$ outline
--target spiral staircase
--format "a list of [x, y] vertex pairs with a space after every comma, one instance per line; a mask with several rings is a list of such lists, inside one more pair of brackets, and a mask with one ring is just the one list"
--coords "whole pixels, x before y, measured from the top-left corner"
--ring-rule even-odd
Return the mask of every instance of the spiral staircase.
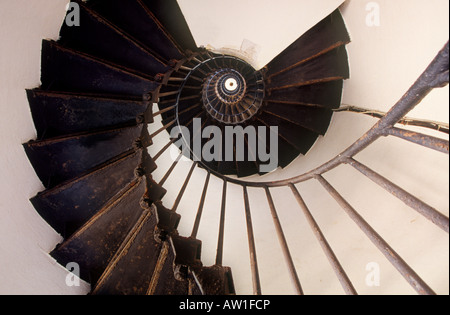
[[[299, 156], [307, 154], [319, 137], [326, 134], [334, 111], [340, 107], [344, 79], [350, 77], [345, 46], [351, 42], [339, 9], [321, 21], [259, 71], [237, 56], [219, 54], [197, 46], [177, 2], [173, 0], [92, 0], [85, 2], [79, 0], [81, 25], [73, 28], [63, 23], [58, 41], [43, 40], [42, 46], [41, 87], [26, 91], [38, 137], [24, 145], [26, 154], [46, 189], [30, 200], [37, 211], [65, 240], [50, 253], [62, 266], [74, 261], [80, 265], [80, 277], [92, 285], [91, 294], [168, 294], [185, 295], [236, 294], [231, 268], [223, 266], [224, 219], [227, 185], [233, 183], [243, 187], [251, 256], [254, 293], [261, 294], [247, 191], [247, 187], [264, 188], [281, 245], [297, 293], [303, 293], [277, 214], [270, 188], [284, 186], [290, 188], [309, 220], [346, 292], [352, 295], [356, 292], [308, 210], [295, 184], [312, 179], [319, 181], [357, 223], [419, 293], [434, 293], [373, 230], [321, 175], [342, 163], [352, 165], [448, 232], [448, 218], [408, 194], [354, 159], [354, 155], [381, 136], [392, 135], [424, 142], [428, 146], [448, 153], [448, 142], [403, 133], [391, 127], [417, 103], [402, 101], [366, 135], [340, 156], [317, 169], [289, 180], [277, 182], [247, 182], [244, 177], [264, 175], [260, 167], [266, 161], [260, 161], [243, 133], [246, 127], [277, 129], [278, 157], [278, 167], [285, 168]], [[196, 239], [209, 182], [212, 175], [223, 181], [222, 201], [216, 262], [211, 266], [204, 266], [201, 260], [202, 242]], [[201, 119], [201, 129], [214, 126], [224, 131], [226, 127], [239, 126], [245, 141], [244, 159], [226, 158], [225, 143], [220, 151], [221, 159], [209, 161], [195, 155], [192, 145], [199, 136], [194, 127], [194, 119]], [[177, 230], [181, 217], [176, 211], [196, 167], [207, 173], [192, 235], [183, 237]], [[194, 161], [173, 206], [161, 201], [169, 188], [164, 185], [183, 155]], [[189, 151], [181, 151], [161, 181], [157, 181], [151, 176], [158, 166], [158, 160], [172, 145], [181, 147], [187, 143]], [[189, 140], [182, 135], [172, 138], [158, 153], [151, 156], [148, 150], [156, 136], [164, 132], [171, 134], [180, 125], [189, 129]], [[448, 71], [448, 44], [441, 54], [447, 57], [447, 63], [437, 60], [433, 74]], [[423, 95], [430, 89], [446, 84], [445, 77], [433, 81], [416, 94]], [[163, 126], [151, 134], [148, 127], [159, 116]], [[211, 139], [201, 138], [202, 146]], [[233, 141], [233, 153], [238, 149]]]

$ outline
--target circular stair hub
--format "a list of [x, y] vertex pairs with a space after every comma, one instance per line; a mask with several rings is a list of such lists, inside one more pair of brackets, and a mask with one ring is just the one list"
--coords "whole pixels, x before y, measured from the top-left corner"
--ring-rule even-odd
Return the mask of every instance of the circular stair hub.
[[246, 95], [246, 81], [240, 73], [232, 69], [222, 69], [209, 76], [203, 88], [203, 104], [208, 113], [215, 119], [223, 123], [240, 123], [253, 116], [245, 106], [243, 106], [241, 102]]
[[225, 89], [229, 92], [231, 93], [235, 91], [238, 87], [238, 82], [233, 78], [227, 78], [225, 82]]
[[[203, 107], [208, 114], [212, 118], [217, 122], [223, 124], [240, 124], [252, 118], [258, 111], [262, 103], [262, 97], [259, 96], [264, 90], [264, 86], [261, 74], [253, 69], [248, 63], [235, 57], [229, 56], [217, 56], [205, 60], [196, 66], [196, 68], [187, 76], [185, 81], [188, 82], [190, 77], [205, 77], [202, 89], [202, 99]], [[183, 96], [183, 88], [180, 93], [180, 98]], [[203, 69], [207, 69], [206, 73]]]

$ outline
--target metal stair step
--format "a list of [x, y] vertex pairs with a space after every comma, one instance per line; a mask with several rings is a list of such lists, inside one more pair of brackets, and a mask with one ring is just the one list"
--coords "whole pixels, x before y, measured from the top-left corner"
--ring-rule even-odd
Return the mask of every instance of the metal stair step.
[[[169, 33], [151, 11], [145, 5], [141, 0], [108, 0], [110, 1], [99, 0], [93, 1], [91, 0], [87, 5], [103, 17], [124, 31], [128, 34], [143, 46], [167, 63], [174, 59], [179, 60], [184, 58], [182, 50], [175, 42]], [[142, 30], [146, 30], [144, 33]]]
[[63, 22], [60, 32], [60, 37], [58, 43], [66, 47], [89, 54], [103, 60], [131, 69], [143, 75], [149, 75], [153, 77], [157, 75], [165, 73], [172, 68], [164, 61], [155, 56], [118, 27], [103, 18], [84, 4], [84, 2], [77, 0], [80, 10], [80, 18], [82, 21], [78, 27], [72, 27]]
[[71, 135], [43, 140], [33, 141], [24, 144], [25, 151], [38, 176], [46, 187], [53, 187], [58, 184], [76, 177], [99, 165], [119, 156], [125, 152], [129, 152], [137, 150], [141, 147], [151, 145], [151, 140], [146, 125], [140, 124], [141, 125], [103, 131]]
[[131, 183], [124, 192], [121, 192], [109, 202], [83, 226], [61, 244], [57, 246], [51, 254], [58, 262], [64, 265], [70, 262], [76, 262], [80, 267], [80, 277], [94, 285], [107, 266], [109, 262], [119, 248], [126, 236], [138, 220], [143, 211], [140, 204], [146, 189], [145, 176]]
[[87, 174], [63, 183], [53, 188], [41, 192], [30, 200], [39, 214], [58, 232], [64, 236], [69, 235], [78, 229], [96, 213], [100, 210], [102, 206], [122, 189], [128, 183], [137, 178], [135, 170], [141, 165], [143, 158], [143, 153], [139, 151], [133, 153], [114, 162], [99, 166], [99, 167]]
[[78, 94], [59, 92], [45, 91], [38, 89], [27, 90], [28, 99], [34, 122], [37, 133], [37, 138], [41, 140], [43, 139], [66, 135], [81, 132], [91, 131], [131, 125], [142, 122], [149, 123], [153, 122], [152, 111], [152, 107], [149, 102], [137, 99], [114, 98], [107, 95], [76, 93]]
[[65, 48], [53, 41], [44, 40], [42, 47], [41, 89], [45, 90], [75, 92], [96, 93], [102, 93], [116, 95], [129, 95], [141, 97], [145, 94], [149, 94], [157, 90], [160, 84], [153, 79], [145, 78], [125, 70], [117, 65], [111, 64], [88, 55], [69, 49]]

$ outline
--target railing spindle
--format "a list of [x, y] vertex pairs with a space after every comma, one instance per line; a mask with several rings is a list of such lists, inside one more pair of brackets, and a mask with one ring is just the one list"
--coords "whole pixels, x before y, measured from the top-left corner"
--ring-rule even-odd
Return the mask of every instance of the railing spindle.
[[178, 140], [180, 139], [180, 137], [178, 138], [174, 138], [169, 141], [153, 158], [154, 161], [156, 162], [156, 161], [168, 148]]
[[244, 184], [243, 186], [244, 202], [246, 218], [247, 230], [248, 239], [250, 256], [252, 276], [253, 286], [253, 295], [261, 295], [261, 288], [257, 258], [255, 241], [252, 221], [249, 201], [247, 188]]
[[163, 93], [159, 93], [158, 95], [160, 98], [174, 95], [176, 95], [180, 92], [177, 90], [173, 91]]
[[223, 257], [224, 233], [225, 221], [226, 204], [227, 182], [226, 178], [223, 180], [223, 185], [222, 200], [220, 217], [219, 230], [218, 242], [217, 249], [216, 262], [215, 264], [222, 267]]
[[151, 135], [151, 138], [154, 138], [155, 137], [163, 131], [166, 130], [174, 124], [176, 123], [176, 120], [174, 120], [172, 121], [167, 124], [163, 126], [158, 130]]
[[387, 135], [394, 136], [401, 139], [423, 146], [440, 152], [448, 154], [449, 152], [449, 141], [431, 136], [411, 131], [393, 127], [386, 129], [385, 134]]
[[277, 233], [277, 234], [282, 250], [284, 256], [290, 273], [291, 279], [295, 288], [297, 294], [302, 295], [304, 294], [298, 277], [292, 257], [290, 253], [288, 245], [278, 216], [276, 210], [271, 194], [268, 187], [265, 187], [266, 196], [268, 201], [271, 213]]
[[173, 105], [171, 106], [170, 106], [157, 112], [153, 113], [153, 118], [158, 117], [156, 116], [161, 115], [171, 110], [175, 109], [177, 105]]
[[351, 295], [358, 295], [353, 285], [348, 277], [346, 273], [325, 237], [300, 194], [297, 189], [293, 184], [289, 184], [290, 187], [311, 228], [322, 248], [332, 267], [346, 294]]
[[166, 181], [171, 174], [178, 163], [182, 156], [182, 153], [180, 153], [172, 164], [170, 168], [168, 170], [162, 179], [159, 183], [159, 185], [163, 186]]
[[190, 170], [182, 187], [176, 199], [172, 208], [172, 211], [176, 212], [176, 211], [183, 196], [186, 190], [188, 184], [191, 178], [192, 174], [195, 169], [197, 165], [197, 163], [193, 163]]
[[191, 235], [192, 238], [196, 238], [197, 236], [203, 211], [205, 201], [211, 173], [208, 170], [204, 186], [199, 204], [197, 213], [193, 228]]
[[359, 162], [353, 159], [348, 159], [347, 163], [354, 167], [357, 170], [390, 193], [399, 199], [407, 205], [418, 212], [426, 218], [448, 233], [449, 233], [449, 218], [442, 214], [432, 207], [423, 202], [419, 199], [404, 190], [390, 181]]
[[[278, 239], [297, 293], [303, 294], [303, 292], [287, 242], [269, 188], [274, 187], [289, 186], [294, 194], [310, 225], [344, 289], [349, 294], [357, 294], [353, 286], [297, 189], [294, 184], [317, 179], [348, 215], [419, 294], [435, 294], [432, 290], [355, 210], [321, 175], [343, 164], [347, 163], [393, 194], [432, 221], [443, 229], [448, 232], [448, 218], [443, 215], [375, 172], [353, 159], [354, 156], [362, 151], [382, 136], [395, 136], [424, 146], [448, 154], [449, 141], [393, 127], [398, 123], [435, 88], [445, 86], [448, 82], [448, 64], [449, 46], [448, 42], [418, 79], [394, 106], [371, 129], [344, 151], [331, 160], [308, 172], [298, 176], [283, 180], [268, 182], [246, 182], [233, 178], [228, 178], [213, 170], [208, 170], [191, 237], [196, 237], [199, 228], [211, 174], [216, 175], [223, 180], [223, 187], [216, 260], [216, 265], [221, 266], [223, 261], [227, 184], [232, 183], [243, 186], [244, 201], [253, 283], [253, 290], [255, 294], [261, 294], [261, 290], [256, 255], [256, 248], [253, 230], [247, 187], [257, 187], [264, 188], [277, 234]], [[194, 163], [175, 202], [174, 209], [176, 209], [184, 193], [196, 164]], [[180, 154], [159, 184], [163, 185], [170, 175], [183, 154]], [[176, 118], [150, 136], [154, 137], [174, 124]], [[157, 159], [176, 140], [172, 140], [156, 155]], [[176, 108], [175, 105], [154, 114], [156, 116]], [[200, 105], [196, 104], [177, 114], [186, 112]], [[174, 78], [169, 80], [185, 82], [183, 78]], [[176, 100], [196, 98], [197, 94]], [[160, 103], [169, 103], [175, 100], [164, 100]], [[175, 92], [168, 92], [165, 96], [175, 95]], [[193, 69], [181, 67], [182, 70], [190, 71]], [[202, 81], [199, 77], [190, 77], [195, 80]], [[195, 117], [201, 117], [200, 113]], [[193, 118], [188, 124], [192, 124]]]
[[356, 211], [322, 176], [318, 175], [314, 178], [316, 178], [347, 214], [369, 238], [373, 243], [384, 255], [419, 294], [435, 295], [435, 293], [416, 273], [390, 246]]

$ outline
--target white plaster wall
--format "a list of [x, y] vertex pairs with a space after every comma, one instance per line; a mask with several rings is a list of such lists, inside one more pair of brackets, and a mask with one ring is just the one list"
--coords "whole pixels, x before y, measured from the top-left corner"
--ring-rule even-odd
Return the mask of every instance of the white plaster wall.
[[68, 1], [62, 0], [0, 0], [0, 142], [1, 146], [0, 161], [0, 294], [79, 294], [87, 292], [88, 286], [82, 282], [80, 287], [70, 287], [66, 285], [67, 271], [54, 261], [48, 254], [61, 239], [36, 212], [29, 199], [44, 189], [29, 163], [21, 144], [36, 137], [27, 99], [25, 89], [38, 87], [40, 83], [40, 56], [41, 42], [43, 38], [57, 39], [60, 26], [63, 20], [66, 5]]

